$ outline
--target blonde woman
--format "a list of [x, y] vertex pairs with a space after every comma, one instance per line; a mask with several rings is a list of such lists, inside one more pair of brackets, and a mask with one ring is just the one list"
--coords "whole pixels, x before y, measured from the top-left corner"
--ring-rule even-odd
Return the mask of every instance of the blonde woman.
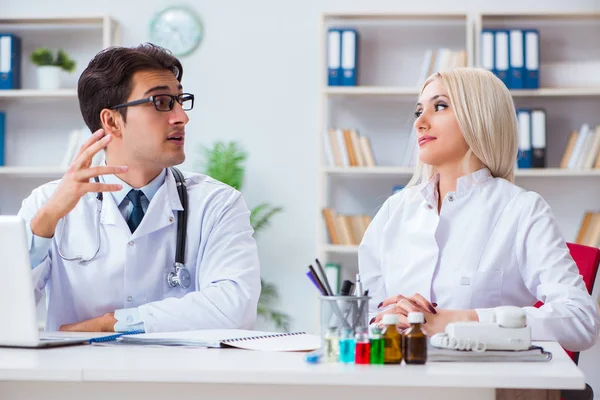
[[[444, 331], [447, 323], [459, 321], [494, 321], [493, 307], [505, 305], [524, 307], [534, 340], [555, 340], [568, 350], [579, 351], [593, 346], [599, 331], [599, 317], [596, 304], [588, 293], [547, 203], [536, 193], [526, 191], [513, 183], [517, 149], [517, 125], [515, 109], [510, 93], [501, 81], [488, 71], [474, 68], [459, 68], [431, 76], [424, 84], [415, 111], [415, 126], [419, 148], [419, 160], [414, 177], [406, 188], [386, 201], [367, 230], [359, 249], [359, 268], [364, 284], [372, 296], [372, 322], [378, 322], [385, 313], [398, 313], [401, 326], [408, 326], [406, 316], [411, 311], [425, 312], [425, 329], [429, 335]], [[546, 304], [538, 309], [532, 307], [539, 299]]]

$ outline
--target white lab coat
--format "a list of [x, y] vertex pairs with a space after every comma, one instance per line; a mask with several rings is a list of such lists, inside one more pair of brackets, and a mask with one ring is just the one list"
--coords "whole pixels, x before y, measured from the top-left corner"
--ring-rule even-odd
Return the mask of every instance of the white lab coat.
[[[33, 271], [35, 294], [38, 302], [45, 287], [47, 295], [47, 314], [46, 330], [57, 330], [62, 324], [78, 322], [120, 309], [137, 308], [147, 332], [216, 328], [252, 328], [256, 318], [257, 304], [260, 292], [260, 271], [256, 246], [249, 220], [250, 213], [240, 192], [207, 176], [185, 173], [189, 201], [185, 263], [191, 274], [192, 282], [188, 289], [172, 288], [167, 284], [167, 275], [173, 270], [176, 248], [177, 210], [182, 210], [174, 178], [169, 169], [163, 184], [156, 193], [140, 225], [132, 235], [112, 196], [105, 192], [101, 207], [100, 237], [101, 241], [99, 253], [92, 261], [83, 265], [75, 261], [65, 261], [58, 255], [57, 246], [62, 224], [67, 223], [59, 247], [66, 258], [81, 255], [88, 259], [96, 250], [98, 201], [94, 192], [85, 195], [67, 217], [59, 222], [48, 255]], [[19, 213], [28, 224], [38, 210], [54, 192], [60, 181], [55, 181], [39, 187], [25, 200]]]
[[[456, 192], [448, 193], [443, 201], [440, 215], [437, 211], [437, 176], [427, 183], [405, 189], [389, 198], [382, 207], [367, 230], [359, 249], [359, 268], [364, 287], [370, 289], [370, 305], [371, 317], [377, 312], [377, 305], [385, 298], [396, 294], [410, 295], [418, 293], [438, 304], [441, 309], [476, 309], [481, 321], [493, 322], [493, 307], [508, 305], [524, 307], [534, 340], [556, 340], [567, 349], [576, 351], [590, 347], [595, 343], [599, 330], [599, 317], [596, 303], [588, 293], [547, 203], [536, 193], [523, 190], [503, 179], [491, 177], [489, 170], [483, 169], [458, 180]], [[539, 299], [545, 303], [540, 309], [532, 307]]]

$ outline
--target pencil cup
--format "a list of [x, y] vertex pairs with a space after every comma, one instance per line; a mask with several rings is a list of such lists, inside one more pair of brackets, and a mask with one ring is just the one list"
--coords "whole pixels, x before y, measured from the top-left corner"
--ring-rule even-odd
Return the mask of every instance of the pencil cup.
[[338, 334], [345, 329], [349, 329], [355, 332], [357, 328], [368, 328], [369, 296], [320, 296], [320, 325], [321, 341], [323, 345], [326, 337], [337, 330]]

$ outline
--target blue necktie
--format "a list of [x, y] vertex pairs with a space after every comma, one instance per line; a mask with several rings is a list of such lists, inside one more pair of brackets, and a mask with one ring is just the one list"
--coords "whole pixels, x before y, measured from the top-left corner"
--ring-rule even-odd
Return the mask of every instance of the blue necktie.
[[127, 195], [133, 206], [133, 209], [127, 221], [127, 223], [132, 233], [136, 230], [140, 223], [144, 215], [144, 213], [141, 202], [141, 198], [143, 194], [141, 190], [132, 189]]

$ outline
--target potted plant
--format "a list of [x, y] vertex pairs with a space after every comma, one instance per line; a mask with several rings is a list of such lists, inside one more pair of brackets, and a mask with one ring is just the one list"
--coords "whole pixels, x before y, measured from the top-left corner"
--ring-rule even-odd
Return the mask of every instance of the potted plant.
[[58, 89], [60, 86], [60, 72], [63, 70], [70, 73], [74, 71], [76, 65], [75, 61], [70, 58], [64, 50], [60, 49], [55, 56], [50, 48], [42, 47], [33, 51], [30, 56], [31, 62], [37, 66], [38, 87], [41, 89]]
[[[245, 170], [244, 163], [247, 158], [247, 153], [239, 147], [237, 143], [233, 142], [226, 143], [222, 142], [216, 142], [211, 149], [203, 146], [200, 149], [202, 158], [198, 167], [207, 175], [238, 190], [242, 188]], [[273, 304], [277, 303], [279, 296], [276, 286], [261, 279], [262, 288], [257, 310], [258, 316], [272, 322], [276, 327], [285, 331], [289, 331], [290, 316], [273, 308]], [[250, 222], [254, 230], [255, 235], [269, 224], [272, 217], [283, 210], [279, 207], [275, 207], [267, 203], [262, 203], [251, 209]]]

